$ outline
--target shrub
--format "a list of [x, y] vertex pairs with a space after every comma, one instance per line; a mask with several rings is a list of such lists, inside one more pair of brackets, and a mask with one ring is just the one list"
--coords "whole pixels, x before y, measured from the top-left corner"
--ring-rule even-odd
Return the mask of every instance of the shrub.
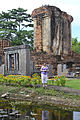
[[65, 86], [66, 81], [65, 76], [60, 76], [60, 82], [61, 86]]
[[60, 86], [60, 81], [59, 76], [57, 76], [55, 77], [56, 83], [57, 84], [55, 85]]

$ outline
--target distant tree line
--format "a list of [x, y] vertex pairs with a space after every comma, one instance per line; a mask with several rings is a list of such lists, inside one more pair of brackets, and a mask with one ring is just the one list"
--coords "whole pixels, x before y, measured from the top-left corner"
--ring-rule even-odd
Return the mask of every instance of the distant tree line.
[[33, 45], [33, 27], [32, 20], [30, 14], [28, 14], [26, 9], [20, 8], [16, 9], [8, 10], [8, 12], [3, 12], [3, 10], [0, 14], [0, 39], [6, 38], [6, 39], [10, 40], [10, 42], [12, 46], [24, 44], [29, 44], [32, 49]]
[[73, 38], [72, 41], [72, 51], [76, 52], [76, 53], [80, 54], [80, 42], [76, 39], [78, 38]]

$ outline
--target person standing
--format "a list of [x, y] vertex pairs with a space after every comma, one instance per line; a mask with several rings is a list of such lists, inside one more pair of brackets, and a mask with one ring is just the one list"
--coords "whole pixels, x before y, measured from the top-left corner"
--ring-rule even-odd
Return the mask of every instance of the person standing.
[[43, 87], [46, 87], [47, 85], [47, 78], [48, 68], [46, 64], [45, 62], [41, 68], [41, 78]]

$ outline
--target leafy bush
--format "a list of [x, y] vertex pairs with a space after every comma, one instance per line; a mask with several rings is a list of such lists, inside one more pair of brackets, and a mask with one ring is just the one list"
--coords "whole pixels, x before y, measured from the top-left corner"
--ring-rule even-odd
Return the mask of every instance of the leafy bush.
[[31, 83], [35, 86], [37, 84], [41, 84], [41, 76], [40, 78], [39, 74], [36, 73], [32, 75]]
[[66, 81], [65, 76], [61, 76], [60, 78], [60, 82], [61, 86], [65, 86]]
[[48, 84], [60, 86], [61, 84], [61, 86], [65, 86], [66, 81], [65, 76], [53, 76], [55, 77], [51, 78], [52, 79], [48, 81]]

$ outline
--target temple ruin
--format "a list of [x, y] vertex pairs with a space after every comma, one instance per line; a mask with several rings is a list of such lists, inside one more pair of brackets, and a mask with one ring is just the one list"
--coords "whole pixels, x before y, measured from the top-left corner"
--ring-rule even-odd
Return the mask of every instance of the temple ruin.
[[73, 21], [73, 17], [69, 15], [65, 12], [62, 11], [58, 8], [54, 6], [43, 6], [39, 8], [33, 10], [32, 15], [32, 16], [34, 23], [34, 47], [35, 51], [33, 52], [31, 52], [31, 58], [34, 62], [36, 66], [37, 69], [40, 69], [40, 65], [44, 63], [42, 62], [46, 62], [47, 64], [51, 64], [53, 69], [52, 68], [52, 73], [55, 75], [61, 75], [63, 74], [67, 76], [73, 76], [78, 73], [78, 77], [80, 74], [80, 65], [79, 58], [80, 60], [80, 55], [76, 54], [77, 53], [72, 52], [72, 45], [71, 28], [71, 22]]
[[12, 47], [4, 48], [5, 58], [5, 74], [19, 74], [26, 75], [30, 75], [30, 53], [29, 46], [27, 45], [21, 45]]
[[39, 8], [38, 8], [34, 10], [33, 9], [32, 16], [34, 23], [34, 47], [38, 52], [43, 51], [44, 53], [44, 51], [48, 53], [52, 52], [55, 55], [67, 55], [71, 54], [71, 41], [72, 43], [71, 38], [72, 40], [71, 35], [71, 22], [73, 21], [73, 17], [69, 15], [65, 12], [62, 11], [58, 8], [54, 6], [43, 6]]
[[[34, 47], [33, 51], [30, 52], [29, 47], [28, 45], [23, 45], [12, 47], [10, 47], [10, 45], [8, 41], [6, 40], [1, 40], [0, 43], [0, 74], [6, 74], [4, 75], [11, 74], [17, 74], [30, 75], [34, 73], [35, 72], [40, 72], [40, 68], [43, 63], [46, 62], [49, 68], [49, 76], [57, 75], [63, 75], [63, 74], [68, 77], [71, 77], [80, 76], [80, 55], [72, 51], [72, 47], [71, 26], [71, 22], [73, 21], [73, 17], [62, 11], [58, 8], [54, 6], [43, 6], [39, 8], [33, 10], [32, 15], [31, 14], [34, 24]], [[5, 57], [3, 60], [4, 55], [5, 53]]]
[[4, 70], [5, 58], [4, 49], [5, 47], [9, 47], [10, 45], [9, 39], [8, 41], [6, 38], [2, 38], [4, 39], [0, 40], [0, 74], [4, 74]]

